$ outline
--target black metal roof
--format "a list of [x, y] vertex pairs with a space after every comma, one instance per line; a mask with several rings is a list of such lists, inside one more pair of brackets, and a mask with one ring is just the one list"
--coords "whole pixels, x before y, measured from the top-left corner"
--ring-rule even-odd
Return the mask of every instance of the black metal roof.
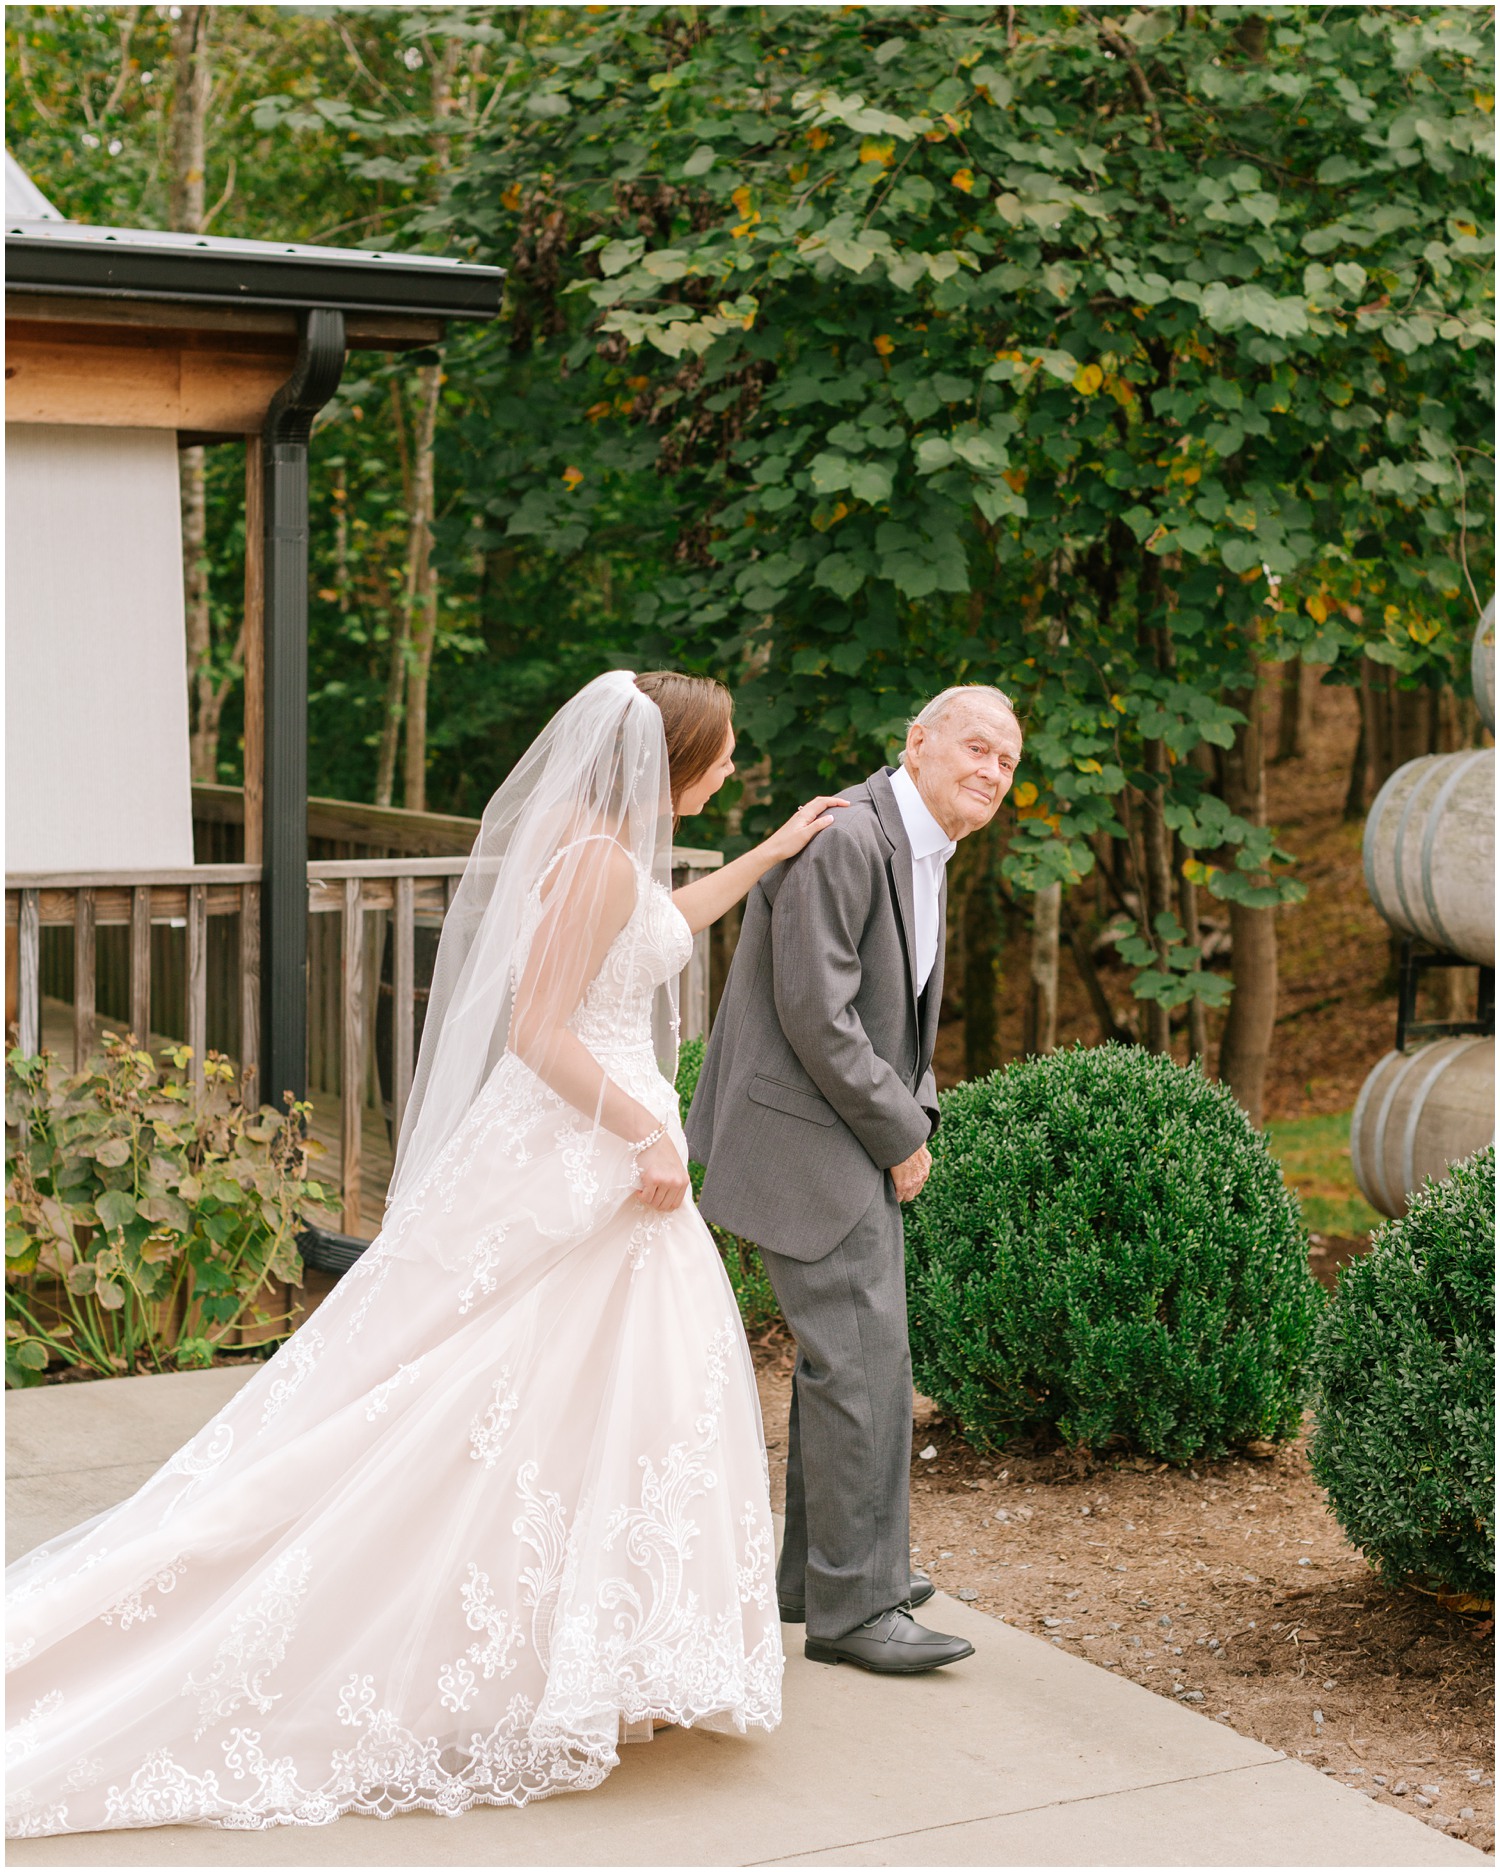
[[5, 285], [8, 293], [59, 294], [290, 309], [328, 307], [350, 312], [399, 313], [447, 319], [489, 319], [498, 314], [504, 272], [501, 268], [417, 254], [331, 248], [28, 219], [7, 221], [5, 240]]

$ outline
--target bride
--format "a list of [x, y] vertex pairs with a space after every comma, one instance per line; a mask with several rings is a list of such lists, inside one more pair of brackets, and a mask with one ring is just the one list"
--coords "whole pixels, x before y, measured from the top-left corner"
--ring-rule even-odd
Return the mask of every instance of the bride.
[[699, 810], [733, 770], [729, 692], [706, 678], [612, 672], [590, 683], [554, 717], [491, 801], [441, 938], [425, 1032], [382, 1233], [318, 1309], [205, 1428], [132, 1497], [20, 1560], [8, 1573], [8, 1833], [23, 1836], [189, 1822], [248, 1829], [426, 1809], [447, 1814], [596, 1786], [653, 1723], [770, 1730], [780, 1718], [781, 1651], [764, 1446], [752, 1366], [719, 1254], [692, 1204], [675, 1091], [676, 981], [701, 930], [831, 821], [832, 800], [814, 800], [765, 843], [712, 876], [670, 892], [673, 819]]

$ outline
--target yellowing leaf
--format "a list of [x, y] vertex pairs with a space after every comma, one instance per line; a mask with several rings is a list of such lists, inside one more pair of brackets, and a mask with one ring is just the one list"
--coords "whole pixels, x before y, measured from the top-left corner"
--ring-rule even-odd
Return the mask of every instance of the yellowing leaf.
[[748, 185], [742, 184], [732, 192], [731, 199], [743, 219], [747, 218], [751, 211], [751, 191]]
[[831, 140], [830, 134], [826, 129], [819, 127], [814, 127], [807, 132], [807, 142], [815, 150], [821, 150], [826, 147]]
[[1195, 463], [1185, 468], [1182, 477], [1184, 484], [1190, 486], [1195, 485], [1201, 480], [1202, 472], [1201, 467]]
[[323, 602], [337, 602], [340, 593], [335, 589], [320, 589], [317, 593], [318, 599]]
[[1454, 224], [1460, 234], [1473, 239], [1477, 234], [1477, 225], [1468, 221], [1457, 221]]
[[895, 149], [895, 139], [885, 139], [865, 138], [860, 145], [859, 160], [861, 164], [872, 163], [885, 167], [890, 161]]
[[1079, 368], [1072, 381], [1073, 387], [1085, 396], [1093, 396], [1103, 383], [1104, 374], [1101, 368], [1096, 364], [1087, 364]]
[[1308, 613], [1319, 624], [1326, 622], [1330, 612], [1330, 607], [1327, 599], [1321, 592], [1307, 599], [1305, 607]]
[[585, 479], [582, 471], [575, 466], [570, 466], [564, 470], [561, 478], [571, 493]]
[[1016, 494], [1023, 492], [1027, 482], [1029, 471], [1024, 468], [1014, 468], [1004, 471], [1002, 477]]
[[1096, 759], [1089, 758], [1076, 761], [1075, 765], [1080, 772], [1091, 773], [1103, 773], [1102, 764]]
[[1481, 111], [1487, 114], [1492, 113], [1494, 108], [1494, 94], [1481, 92], [1476, 90], [1472, 95], [1476, 107]]
[[889, 357], [894, 349], [894, 342], [888, 334], [878, 334], [873, 341], [874, 350], [882, 357]]
[[804, 180], [809, 172], [809, 165], [804, 161], [788, 166], [788, 178], [795, 183]]
[[518, 210], [522, 200], [522, 190], [519, 182], [512, 182], [502, 193], [501, 197], [502, 205], [510, 211]]
[[1030, 782], [1025, 782], [1016, 788], [1013, 796], [1015, 805], [1020, 809], [1024, 810], [1034, 805], [1038, 797], [1038, 788]]
[[1117, 693], [1110, 696], [1110, 706], [1115, 709], [1118, 713], [1124, 714], [1126, 711], [1126, 705], [1122, 697]]
[[967, 168], [959, 168], [951, 178], [952, 186], [966, 193], [971, 193], [975, 185], [975, 179], [972, 171]]

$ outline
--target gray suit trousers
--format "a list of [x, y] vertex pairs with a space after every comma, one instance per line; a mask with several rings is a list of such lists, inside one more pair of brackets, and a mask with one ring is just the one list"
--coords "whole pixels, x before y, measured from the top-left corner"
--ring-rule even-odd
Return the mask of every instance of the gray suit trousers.
[[910, 1578], [909, 1477], [911, 1456], [912, 1386], [906, 1307], [902, 1216], [889, 1177], [882, 1192], [849, 1235], [825, 1256], [809, 1262], [762, 1250], [763, 1265], [799, 1347], [790, 1408], [785, 1534], [778, 1572], [778, 1591], [783, 1600], [807, 1603], [807, 1636], [833, 1640], [907, 1598]]

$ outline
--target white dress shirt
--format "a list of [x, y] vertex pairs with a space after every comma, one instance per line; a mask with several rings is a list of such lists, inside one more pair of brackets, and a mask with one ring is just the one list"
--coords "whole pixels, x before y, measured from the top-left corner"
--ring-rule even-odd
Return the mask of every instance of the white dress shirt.
[[936, 960], [940, 896], [945, 866], [957, 848], [929, 811], [904, 763], [891, 775], [891, 783], [912, 852], [915, 923], [916, 970], [918, 994], [924, 990]]

